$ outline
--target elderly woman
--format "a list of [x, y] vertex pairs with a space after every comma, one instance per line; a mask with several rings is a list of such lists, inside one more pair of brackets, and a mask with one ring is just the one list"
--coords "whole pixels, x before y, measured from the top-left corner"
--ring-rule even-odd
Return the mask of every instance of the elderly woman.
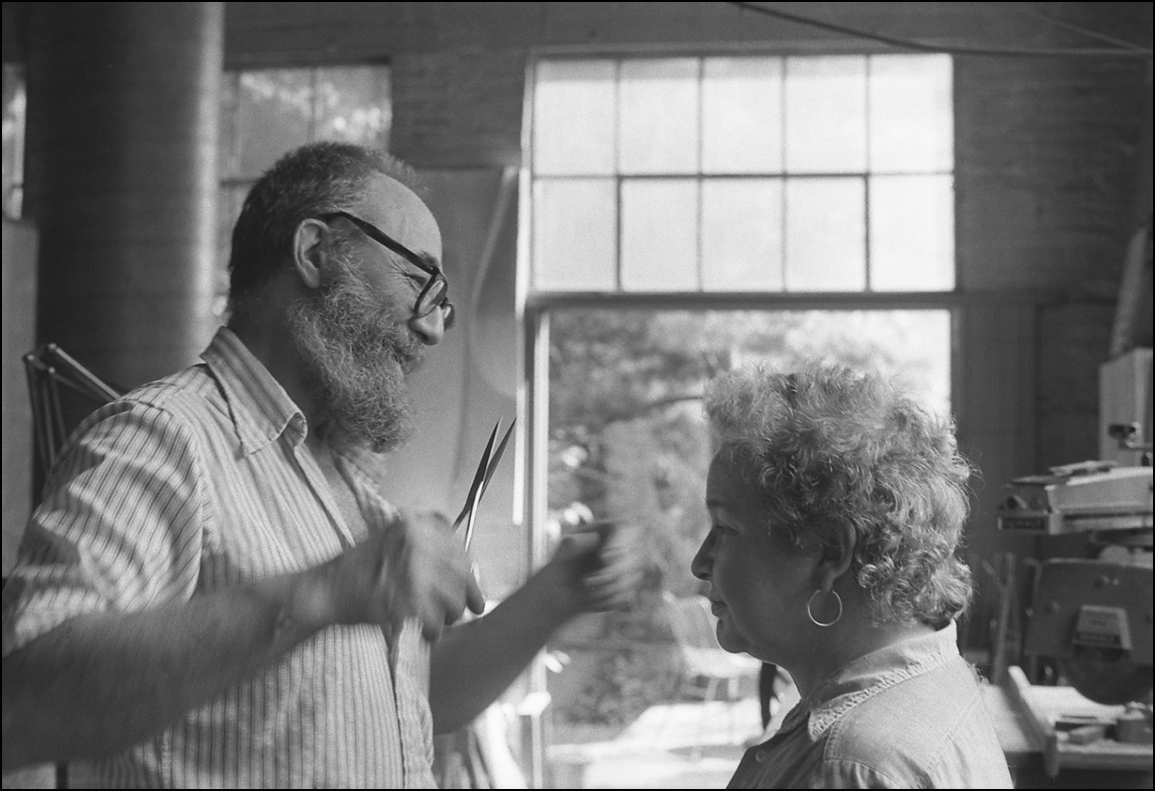
[[708, 472], [707, 501], [712, 526], [692, 564], [693, 574], [709, 584], [720, 644], [731, 652], [744, 652], [788, 670], [802, 697], [773, 738], [747, 751], [731, 781], [730, 788], [826, 787], [835, 788], [1011, 788], [1011, 780], [974, 672], [957, 651], [955, 619], [964, 611], [972, 590], [968, 568], [955, 556], [967, 510], [968, 465], [958, 454], [950, 426], [919, 408], [908, 396], [875, 375], [861, 375], [842, 368], [818, 367], [788, 376], [754, 366], [732, 372], [711, 383], [705, 407], [719, 443]]

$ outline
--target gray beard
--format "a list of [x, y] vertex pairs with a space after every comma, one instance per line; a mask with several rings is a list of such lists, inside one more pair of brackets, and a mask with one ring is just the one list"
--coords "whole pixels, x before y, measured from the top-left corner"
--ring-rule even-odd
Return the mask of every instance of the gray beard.
[[413, 434], [415, 423], [405, 375], [420, 366], [422, 346], [407, 328], [406, 318], [380, 305], [381, 300], [340, 256], [328, 260], [338, 273], [336, 280], [316, 293], [289, 306], [287, 319], [292, 340], [304, 363], [307, 379], [317, 397], [319, 425], [311, 428], [338, 451], [367, 445], [373, 452], [384, 453], [400, 446]]

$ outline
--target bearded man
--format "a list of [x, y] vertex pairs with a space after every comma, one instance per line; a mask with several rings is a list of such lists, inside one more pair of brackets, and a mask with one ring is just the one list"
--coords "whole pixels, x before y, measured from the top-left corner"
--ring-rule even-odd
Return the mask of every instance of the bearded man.
[[406, 440], [414, 426], [404, 380], [453, 323], [437, 221], [419, 196], [411, 169], [381, 152], [347, 144], [319, 143], [283, 156], [252, 188], [233, 233], [229, 325], [220, 329], [197, 365], [138, 389], [93, 413], [69, 443], [30, 522], [4, 597], [3, 652], [4, 769], [40, 762], [70, 762], [70, 782], [83, 786], [431, 787], [432, 732], [449, 732], [469, 722], [511, 683], [557, 627], [581, 611], [619, 606], [636, 586], [639, 568], [616, 535], [589, 533], [568, 543], [518, 591], [487, 616], [454, 626], [466, 609], [479, 614], [485, 606], [466, 554], [441, 515], [400, 513], [387, 502], [376, 483], [381, 455]]

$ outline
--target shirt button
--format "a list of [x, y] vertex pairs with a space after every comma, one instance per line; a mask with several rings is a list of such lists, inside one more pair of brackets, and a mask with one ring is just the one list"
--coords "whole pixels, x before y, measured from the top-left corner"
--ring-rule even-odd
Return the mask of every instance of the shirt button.
[[759, 750], [755, 755], [755, 760], [760, 764], [765, 762], [766, 758], [766, 754], [764, 750]]

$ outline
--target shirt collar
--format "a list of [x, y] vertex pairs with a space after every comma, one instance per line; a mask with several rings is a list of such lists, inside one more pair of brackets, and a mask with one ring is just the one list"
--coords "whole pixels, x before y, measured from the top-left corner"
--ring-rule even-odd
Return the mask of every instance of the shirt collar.
[[795, 708], [783, 723], [782, 730], [787, 730], [808, 717], [807, 725], [811, 739], [816, 740], [858, 705], [903, 680], [921, 675], [941, 666], [958, 655], [957, 642], [957, 627], [953, 621], [945, 627], [930, 634], [913, 637], [872, 652], [852, 661], [820, 685], [809, 697]]
[[238, 336], [226, 327], [220, 327], [209, 346], [201, 356], [219, 383], [227, 401], [240, 443], [246, 455], [256, 452], [285, 434], [294, 445], [299, 445], [306, 436], [307, 426], [304, 414], [265, 366], [245, 345]]

